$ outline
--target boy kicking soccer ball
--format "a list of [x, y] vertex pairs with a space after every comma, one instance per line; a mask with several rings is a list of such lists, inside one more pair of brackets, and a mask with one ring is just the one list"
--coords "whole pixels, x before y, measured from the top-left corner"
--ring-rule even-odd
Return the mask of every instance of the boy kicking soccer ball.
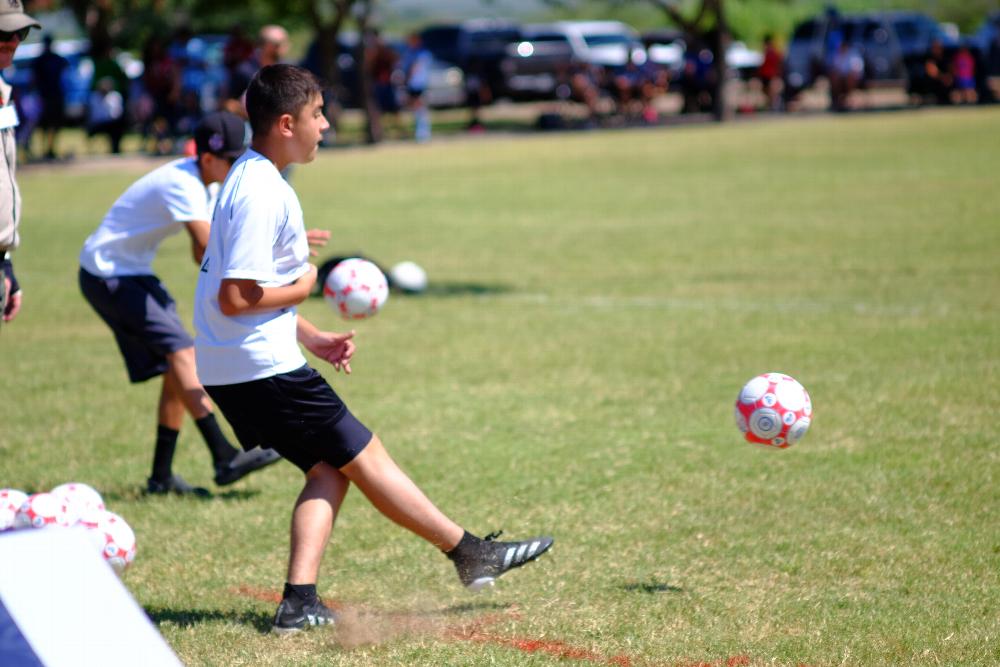
[[247, 89], [246, 106], [253, 132], [251, 148], [235, 163], [221, 190], [198, 283], [195, 308], [197, 366], [206, 389], [227, 418], [244, 448], [272, 447], [305, 473], [305, 483], [292, 512], [290, 556], [284, 593], [273, 623], [274, 632], [293, 632], [309, 626], [334, 623], [334, 614], [317, 598], [316, 587], [321, 559], [348, 487], [352, 482], [383, 515], [431, 543], [454, 561], [461, 583], [476, 591], [509, 570], [535, 559], [551, 547], [553, 538], [541, 537], [519, 543], [475, 538], [441, 512], [394, 462], [378, 439], [350, 411], [318, 372], [308, 366], [297, 343], [339, 370], [350, 374], [354, 333], [324, 332], [297, 314], [295, 307], [309, 296], [318, 272], [309, 262], [302, 212], [295, 192], [279, 175], [288, 164], [312, 162], [326, 128], [320, 85], [308, 71], [290, 64], [262, 67]]
[[147, 492], [154, 494], [174, 493], [207, 496], [208, 490], [192, 486], [172, 471], [172, 460], [185, 411], [191, 414], [211, 454], [215, 470], [214, 481], [223, 487], [281, 458], [272, 450], [239, 451], [230, 444], [215, 421], [212, 405], [197, 377], [193, 341], [177, 315], [175, 302], [150, 267], [162, 240], [185, 229], [190, 235], [194, 262], [200, 262], [208, 236], [212, 197], [237, 157], [244, 152], [244, 122], [233, 114], [225, 112], [207, 115], [195, 130], [196, 157], [177, 159], [152, 171], [130, 186], [115, 202], [95, 232], [88, 237], [80, 254], [79, 284], [86, 299], [113, 331], [133, 384], [163, 375], [152, 473], [147, 482]]

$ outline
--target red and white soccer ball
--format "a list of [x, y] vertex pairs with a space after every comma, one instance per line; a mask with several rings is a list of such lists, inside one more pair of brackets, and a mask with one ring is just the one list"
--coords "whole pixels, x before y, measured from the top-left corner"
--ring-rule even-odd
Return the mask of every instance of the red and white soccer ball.
[[0, 489], [0, 532], [15, 528], [15, 518], [18, 511], [21, 506], [27, 499], [28, 495], [20, 490], [4, 488], [6, 489]]
[[79, 525], [87, 529], [87, 534], [95, 548], [120, 576], [133, 561], [136, 554], [136, 539], [133, 531], [124, 519], [118, 515], [106, 510], [93, 510], [82, 515], [79, 521]]
[[66, 500], [51, 493], [37, 493], [31, 495], [21, 504], [15, 516], [14, 528], [32, 528], [67, 527], [76, 523], [77, 517]]
[[374, 263], [360, 258], [349, 258], [338, 263], [328, 275], [324, 285], [323, 294], [328, 304], [345, 319], [363, 319], [376, 315], [387, 300], [389, 292], [386, 277]]
[[798, 442], [805, 434], [810, 426], [812, 415], [811, 399], [803, 386], [793, 378], [781, 373], [766, 373], [752, 379], [744, 385], [736, 401], [734, 416], [738, 427], [749, 442], [777, 448], [786, 448]]
[[52, 489], [51, 493], [66, 500], [74, 511], [79, 515], [88, 510], [92, 509], [105, 510], [105, 505], [103, 499], [99, 493], [92, 487], [86, 484], [78, 482], [68, 482], [60, 485]]

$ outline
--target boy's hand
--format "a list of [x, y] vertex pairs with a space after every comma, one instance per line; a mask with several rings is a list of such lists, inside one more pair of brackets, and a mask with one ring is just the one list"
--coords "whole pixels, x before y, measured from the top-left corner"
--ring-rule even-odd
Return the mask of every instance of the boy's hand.
[[[21, 307], [22, 296], [20, 290], [12, 294], [9, 293], [13, 287], [9, 278], [4, 274], [2, 278], [5, 284], [4, 293], [8, 295], [3, 311], [0, 315], [3, 321], [8, 322], [13, 320], [17, 315]], [[2, 274], [3, 270], [0, 270], [0, 274]]]
[[353, 329], [347, 333], [340, 333], [317, 331], [310, 336], [308, 340], [303, 340], [303, 344], [310, 352], [332, 364], [336, 371], [343, 371], [347, 374], [351, 374], [350, 362], [356, 347], [352, 339], [356, 333]]
[[331, 235], [330, 230], [314, 229], [306, 230], [306, 235], [307, 241], [310, 247], [310, 256], [317, 256], [318, 254], [316, 248], [322, 247], [326, 245]]

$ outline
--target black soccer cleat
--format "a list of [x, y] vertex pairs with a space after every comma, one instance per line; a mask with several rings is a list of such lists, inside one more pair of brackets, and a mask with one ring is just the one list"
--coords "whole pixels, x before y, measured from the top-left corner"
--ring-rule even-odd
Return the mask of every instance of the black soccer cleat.
[[229, 463], [217, 466], [214, 481], [218, 486], [226, 486], [234, 483], [249, 474], [281, 460], [281, 455], [273, 449], [263, 449], [258, 446], [248, 451], [240, 451]]
[[511, 542], [501, 542], [495, 541], [503, 532], [499, 531], [488, 535], [484, 539], [472, 538], [473, 543], [465, 545], [465, 537], [458, 547], [447, 555], [454, 562], [461, 582], [470, 590], [476, 592], [493, 585], [496, 579], [510, 570], [521, 566], [536, 559], [546, 552], [554, 543], [554, 537], [543, 536], [523, 541]]
[[160, 495], [173, 494], [185, 496], [194, 496], [204, 498], [210, 497], [211, 493], [205, 488], [193, 486], [188, 483], [179, 475], [175, 474], [165, 480], [159, 480], [152, 478], [148, 478], [147, 483], [146, 493], [150, 495]]
[[295, 598], [286, 597], [281, 602], [277, 610], [271, 632], [278, 634], [290, 634], [299, 632], [308, 627], [313, 626], [334, 625], [337, 619], [336, 614], [322, 603], [318, 597], [310, 602], [304, 602]]

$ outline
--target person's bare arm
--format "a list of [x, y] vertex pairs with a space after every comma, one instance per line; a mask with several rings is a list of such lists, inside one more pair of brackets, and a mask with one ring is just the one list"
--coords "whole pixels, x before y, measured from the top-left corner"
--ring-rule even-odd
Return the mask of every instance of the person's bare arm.
[[316, 280], [317, 268], [313, 265], [309, 265], [309, 271], [292, 283], [276, 287], [263, 287], [253, 280], [241, 279], [223, 279], [220, 286], [218, 297], [221, 312], [227, 316], [235, 316], [244, 314], [273, 311], [297, 305], [308, 297]]
[[210, 222], [201, 220], [194, 220], [184, 223], [191, 239], [191, 252], [195, 263], [200, 265], [208, 242], [210, 227]]

